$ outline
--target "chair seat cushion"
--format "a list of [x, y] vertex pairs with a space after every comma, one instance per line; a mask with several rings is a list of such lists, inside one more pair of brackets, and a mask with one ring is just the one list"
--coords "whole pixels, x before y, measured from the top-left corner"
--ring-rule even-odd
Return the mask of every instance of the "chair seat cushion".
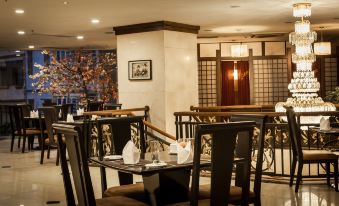
[[[27, 128], [26, 131], [26, 135], [40, 135], [41, 133], [41, 131], [37, 129], [31, 128]], [[19, 131], [15, 131], [15, 134], [19, 134]], [[21, 134], [23, 134], [23, 130], [21, 130]], [[43, 132], [46, 133], [46, 131]]]
[[144, 203], [131, 198], [120, 196], [115, 196], [113, 197], [108, 197], [96, 200], [96, 205], [99, 206], [110, 206], [114, 205], [115, 206], [146, 206], [148, 205]]
[[[54, 135], [54, 143], [57, 144], [57, 137], [58, 136]], [[46, 138], [45, 141], [45, 143], [49, 144], [50, 143], [50, 139], [48, 138]], [[65, 142], [65, 138], [63, 134], [62, 135], [62, 141]]]
[[145, 194], [144, 185], [143, 183], [137, 183], [135, 184], [123, 185], [109, 188], [104, 192], [103, 197], [107, 197], [122, 196], [135, 199], [136, 200], [144, 202], [148, 202], [146, 201], [148, 200]]
[[[241, 200], [242, 192], [242, 188], [240, 187], [235, 186], [231, 186], [230, 189], [230, 202], [237, 202]], [[210, 186], [209, 184], [207, 185], [200, 185], [199, 188], [199, 199], [209, 199], [210, 197]], [[249, 198], [251, 198], [255, 197], [255, 195], [253, 191], [250, 191]]]
[[303, 150], [303, 159], [307, 161], [308, 160], [312, 161], [313, 160], [334, 160], [338, 159], [338, 156], [329, 151], [323, 150]]

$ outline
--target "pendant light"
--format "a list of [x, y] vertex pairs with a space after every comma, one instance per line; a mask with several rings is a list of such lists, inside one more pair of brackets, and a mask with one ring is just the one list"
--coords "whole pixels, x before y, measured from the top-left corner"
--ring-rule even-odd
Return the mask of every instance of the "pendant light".
[[324, 29], [324, 27], [320, 27], [321, 31], [320, 30], [321, 34], [321, 41], [319, 42], [314, 43], [314, 53], [317, 55], [330, 55], [331, 53], [331, 42], [324, 42], [323, 39], [323, 33], [322, 29]]

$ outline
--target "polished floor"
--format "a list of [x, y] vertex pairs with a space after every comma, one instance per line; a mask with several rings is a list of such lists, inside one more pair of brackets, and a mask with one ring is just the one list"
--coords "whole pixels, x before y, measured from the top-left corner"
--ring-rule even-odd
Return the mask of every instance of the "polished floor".
[[[49, 205], [48, 203], [55, 205], [66, 205], [63, 184], [59, 166], [55, 166], [56, 150], [52, 151], [50, 160], [45, 159], [45, 164], [39, 165], [40, 151], [32, 151], [22, 154], [16, 147], [12, 154], [9, 150], [10, 146], [10, 142], [7, 138], [3, 138], [0, 142], [0, 206], [36, 206]], [[339, 205], [339, 193], [337, 193], [323, 184], [312, 186], [309, 183], [301, 186], [299, 193], [295, 194], [293, 190], [287, 185], [283, 184], [263, 183], [262, 188], [262, 206], [286, 206], [290, 205], [317, 206], [332, 206]], [[98, 168], [90, 167], [91, 175], [96, 197], [100, 197], [100, 180]], [[108, 185], [117, 185], [116, 179], [117, 173], [112, 170], [108, 172]], [[141, 181], [140, 177], [136, 176], [135, 181]], [[208, 178], [203, 178], [202, 182], [208, 182]]]

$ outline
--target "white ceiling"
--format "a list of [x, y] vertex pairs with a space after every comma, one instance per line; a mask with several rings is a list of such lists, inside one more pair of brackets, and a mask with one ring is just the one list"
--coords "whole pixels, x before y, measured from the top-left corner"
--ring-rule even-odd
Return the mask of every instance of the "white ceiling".
[[[28, 45], [32, 44], [39, 48], [72, 48], [76, 47], [89, 48], [114, 48], [116, 44], [115, 38], [111, 27], [118, 26], [164, 20], [202, 26], [198, 37], [210, 37], [214, 36], [223, 37], [227, 40], [258, 40], [249, 38], [254, 33], [271, 33], [280, 32], [287, 33], [293, 31], [293, 24], [284, 22], [293, 22], [292, 9], [293, 0], [174, 0], [68, 0], [68, 4], [64, 5], [64, 0], [0, 0], [0, 49], [25, 49]], [[321, 26], [326, 26], [324, 35], [333, 37], [339, 36], [339, 0], [313, 0], [312, 5], [312, 13], [311, 22], [316, 30]], [[17, 7], [25, 10], [24, 15], [18, 15], [13, 12]], [[101, 22], [96, 25], [90, 23], [91, 18], [98, 18]], [[17, 35], [17, 30], [23, 30], [27, 33], [22, 36]], [[76, 40], [75, 35], [84, 35], [84, 40]], [[56, 37], [52, 35], [63, 35], [71, 37]], [[47, 35], [42, 36], [38, 33]]]

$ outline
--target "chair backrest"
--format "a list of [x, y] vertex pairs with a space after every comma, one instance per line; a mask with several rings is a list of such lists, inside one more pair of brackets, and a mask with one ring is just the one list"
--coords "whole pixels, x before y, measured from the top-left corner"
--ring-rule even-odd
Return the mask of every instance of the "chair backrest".
[[87, 111], [98, 111], [103, 110], [103, 102], [94, 102], [88, 101], [87, 106]]
[[146, 153], [146, 145], [144, 131], [143, 116], [134, 116], [130, 117], [116, 117], [102, 118], [97, 120], [98, 139], [99, 147], [99, 157], [104, 156], [103, 133], [103, 125], [108, 125], [111, 130], [111, 143], [110, 154], [117, 154], [121, 155], [124, 147], [129, 140], [131, 140], [132, 134], [132, 130], [133, 126], [137, 126], [134, 128], [138, 128], [140, 140], [140, 149], [142, 153]]
[[[52, 125], [53, 123], [57, 123], [58, 121], [58, 116], [57, 109], [54, 107], [43, 107], [38, 109], [39, 113], [39, 116], [40, 128], [43, 128], [43, 121], [45, 124], [49, 140], [49, 144], [54, 144], [56, 143], [54, 137], [54, 131]], [[43, 117], [44, 119], [44, 120], [42, 119]]]
[[122, 105], [122, 104], [107, 103], [106, 102], [103, 106], [103, 109], [106, 110], [114, 110], [121, 109]]
[[26, 117], [30, 116], [30, 111], [32, 110], [32, 106], [29, 104], [18, 104], [17, 106], [21, 107], [22, 109], [23, 116]]
[[[81, 132], [80, 127], [63, 124], [57, 124], [53, 124], [53, 128], [56, 132], [58, 136], [59, 149], [64, 151], [61, 134], [63, 134], [65, 138], [65, 144], [67, 149], [73, 180], [78, 202], [78, 205], [85, 206], [96, 206], [94, 193], [90, 175], [87, 158], [83, 147], [82, 136]], [[60, 160], [62, 170], [65, 190], [67, 201], [68, 206], [75, 206], [74, 195], [72, 190], [72, 186], [71, 179], [69, 175], [68, 165], [66, 159], [65, 152], [60, 152], [61, 162]]]
[[289, 132], [289, 136], [291, 143], [293, 154], [294, 158], [296, 158], [300, 161], [304, 160], [303, 159], [302, 146], [302, 139], [300, 127], [298, 123], [297, 122], [295, 113], [293, 109], [293, 107], [285, 107], [287, 116]]
[[54, 106], [57, 110], [57, 112], [58, 116], [61, 111], [61, 117], [60, 119], [64, 121], [67, 119], [67, 114], [72, 113], [73, 111], [73, 104], [65, 104], [61, 105], [54, 105]]
[[[260, 196], [261, 190], [262, 169], [264, 150], [264, 146], [266, 127], [267, 119], [267, 115], [253, 115], [247, 114], [249, 115], [232, 115], [230, 121], [234, 122], [245, 121], [254, 121], [261, 132], [258, 134], [257, 145], [256, 167], [255, 170], [254, 189], [253, 189], [256, 196]], [[238, 144], [236, 154], [237, 157], [242, 156], [246, 156], [251, 155], [251, 150], [246, 149], [247, 140], [243, 138], [238, 138]], [[235, 184], [238, 186], [244, 179], [241, 174], [240, 176], [241, 166], [237, 166], [236, 179]], [[240, 145], [245, 146], [245, 147], [240, 147]], [[250, 166], [249, 169], [251, 168]]]
[[27, 112], [27, 105], [19, 104], [21, 105], [12, 105], [8, 107], [9, 111], [10, 120], [11, 128], [13, 134], [16, 132], [14, 131], [18, 131], [19, 134], [22, 134], [22, 132], [25, 132], [25, 124], [24, 117], [27, 116], [30, 116], [30, 112], [28, 112], [28, 115], [26, 114]]
[[253, 134], [253, 130], [255, 126], [255, 122], [232, 122], [230, 123], [225, 123], [205, 124], [197, 125], [195, 136], [194, 156], [191, 192], [191, 205], [197, 205], [197, 203], [199, 192], [199, 186], [201, 143], [202, 136], [206, 134], [210, 134], [212, 138], [211, 163], [212, 163], [211, 174], [211, 194], [210, 205], [227, 205], [229, 201], [229, 195], [233, 164], [235, 147], [237, 135], [241, 132], [245, 135], [245, 133], [250, 141]]

